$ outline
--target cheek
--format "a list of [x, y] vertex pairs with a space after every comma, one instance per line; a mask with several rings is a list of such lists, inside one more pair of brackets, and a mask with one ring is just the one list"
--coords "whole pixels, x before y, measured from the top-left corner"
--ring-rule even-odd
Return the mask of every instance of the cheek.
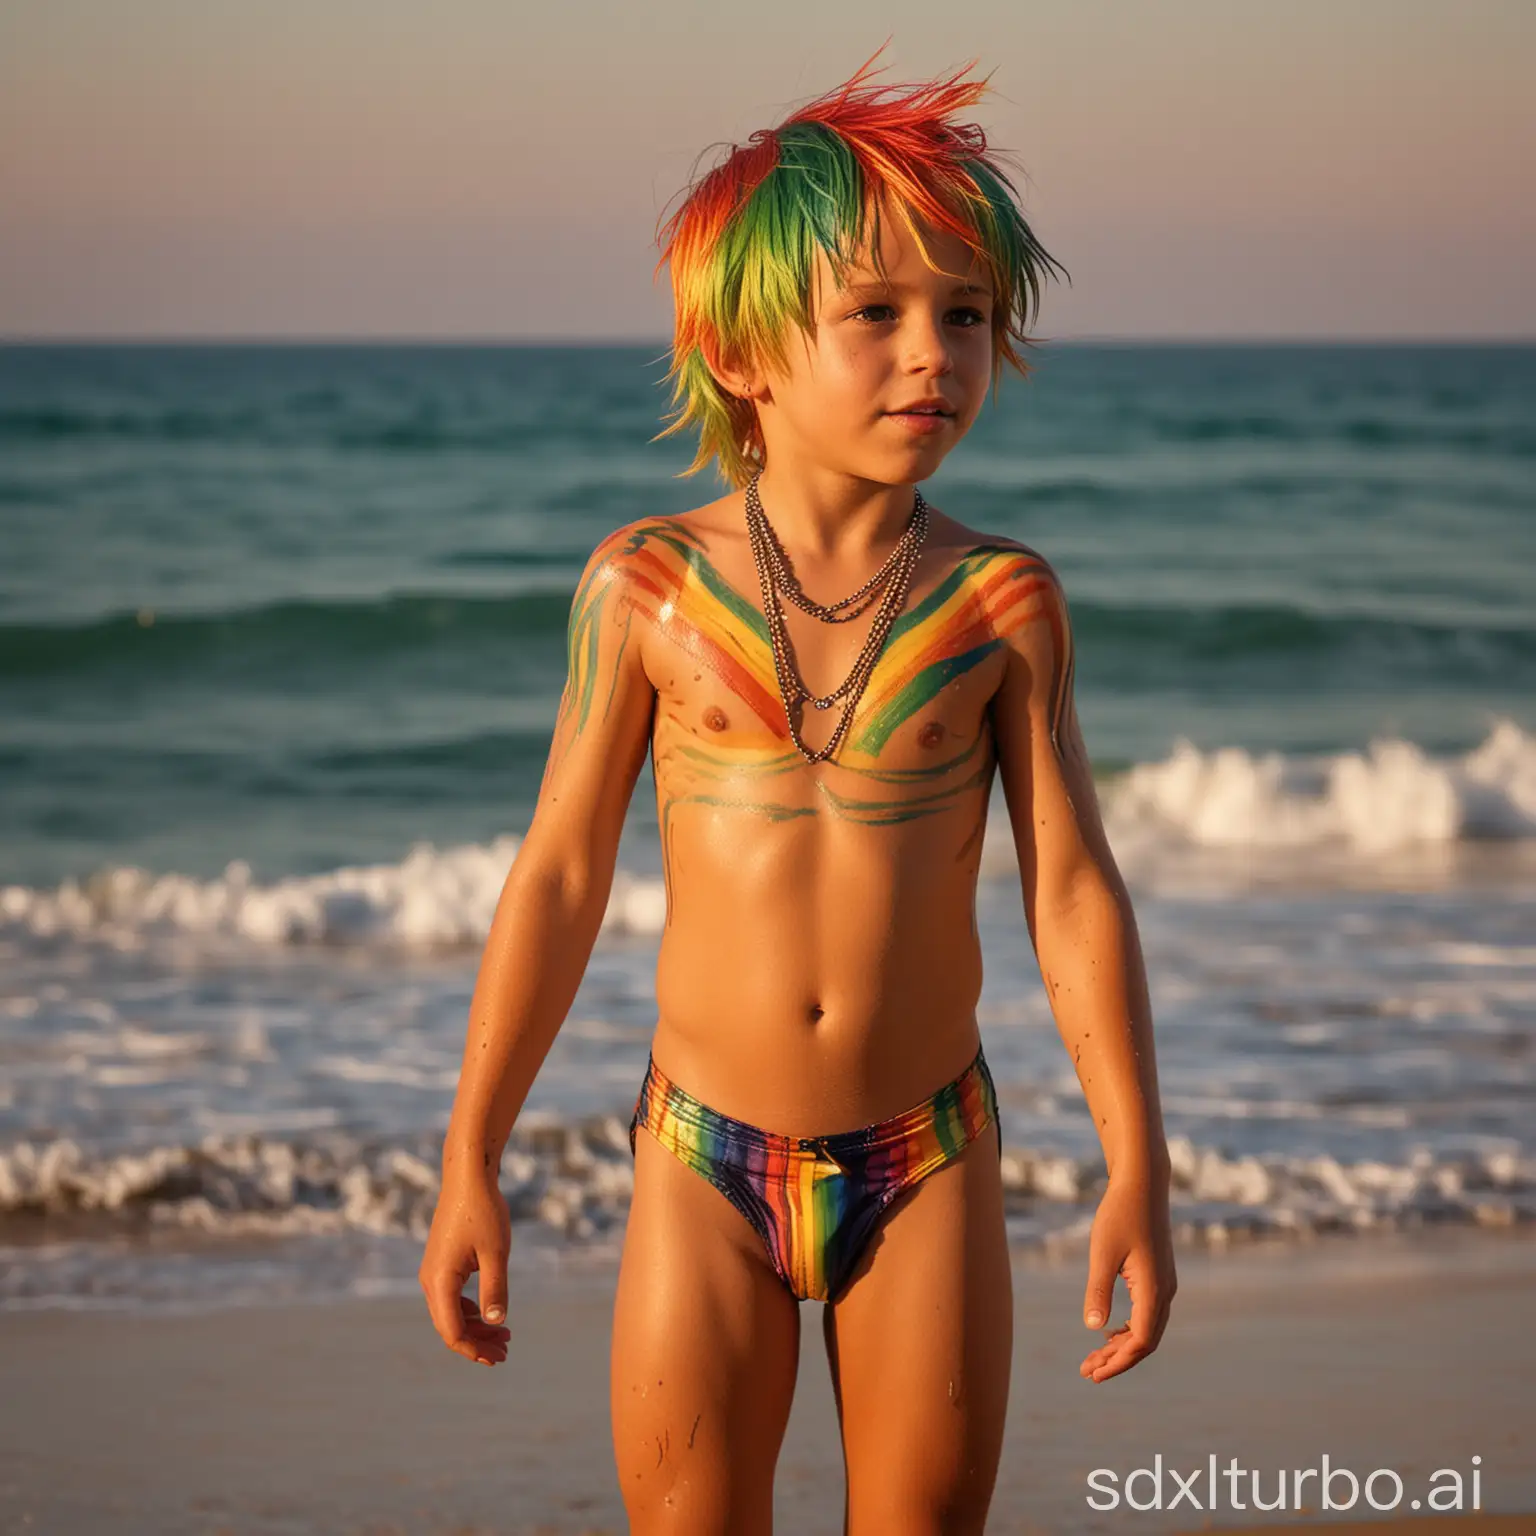
[[842, 393], [859, 397], [862, 403], [867, 403], [868, 397], [886, 376], [889, 370], [888, 350], [872, 338], [849, 337], [835, 344], [828, 362], [828, 379]]
[[956, 349], [955, 360], [957, 371], [962, 372], [969, 392], [980, 401], [990, 386], [993, 355], [992, 339], [989, 331], [983, 328], [977, 328], [976, 335], [967, 338], [964, 345]]

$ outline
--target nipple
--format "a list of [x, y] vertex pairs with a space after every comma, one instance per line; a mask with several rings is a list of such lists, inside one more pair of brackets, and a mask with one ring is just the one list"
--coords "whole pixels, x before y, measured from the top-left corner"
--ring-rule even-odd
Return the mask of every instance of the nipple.
[[925, 748], [934, 748], [940, 744], [945, 734], [945, 728], [943, 724], [937, 721], [930, 721], [922, 727], [917, 736], [918, 746]]
[[707, 728], [717, 732], [726, 730], [729, 725], [729, 720], [724, 711], [717, 705], [710, 705], [703, 714], [703, 721]]

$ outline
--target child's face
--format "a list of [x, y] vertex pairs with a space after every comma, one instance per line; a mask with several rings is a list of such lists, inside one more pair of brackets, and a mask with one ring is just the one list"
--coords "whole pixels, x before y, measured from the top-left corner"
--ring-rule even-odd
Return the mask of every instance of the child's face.
[[[819, 250], [813, 288], [814, 332], [806, 335], [794, 327], [786, 339], [787, 370], [763, 373], [757, 402], [769, 466], [796, 461], [894, 486], [929, 477], [972, 424], [984, 400], [992, 375], [992, 286], [984, 265], [960, 239], [924, 228], [925, 243], [941, 271], [931, 269], [900, 220], [885, 215], [880, 222], [886, 281], [882, 281], [867, 253], [839, 286], [830, 264]], [[945, 414], [919, 414], [902, 409], [937, 401]]]

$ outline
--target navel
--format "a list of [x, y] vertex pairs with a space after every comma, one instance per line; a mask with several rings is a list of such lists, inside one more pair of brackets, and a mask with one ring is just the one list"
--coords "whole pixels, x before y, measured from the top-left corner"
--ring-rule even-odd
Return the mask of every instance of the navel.
[[934, 748], [941, 744], [945, 734], [945, 728], [943, 724], [937, 721], [930, 721], [922, 727], [917, 736], [917, 744], [924, 748]]
[[707, 728], [717, 732], [726, 730], [729, 725], [728, 717], [718, 705], [711, 705], [704, 711], [703, 721]]

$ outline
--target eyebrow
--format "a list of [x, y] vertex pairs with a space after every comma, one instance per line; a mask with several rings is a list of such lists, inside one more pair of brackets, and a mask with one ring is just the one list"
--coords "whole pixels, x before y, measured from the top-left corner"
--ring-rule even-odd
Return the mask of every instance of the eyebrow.
[[[911, 285], [883, 282], [876, 278], [864, 278], [849, 283], [842, 291], [846, 295], [877, 293], [897, 293], [912, 290]], [[992, 295], [991, 286], [962, 283], [952, 291], [951, 297], [960, 297], [968, 295]]]

